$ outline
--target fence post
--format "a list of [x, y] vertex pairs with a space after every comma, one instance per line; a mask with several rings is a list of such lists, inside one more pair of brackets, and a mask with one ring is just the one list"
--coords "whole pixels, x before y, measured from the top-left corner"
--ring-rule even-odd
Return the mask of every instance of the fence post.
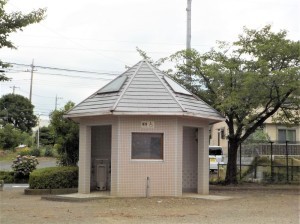
[[240, 172], [239, 174], [240, 178], [240, 182], [242, 179], [242, 167], [241, 163], [242, 153], [242, 145], [240, 142], [240, 153], [239, 158], [240, 162], [239, 160], [240, 164], [239, 163], [240, 168]]
[[220, 181], [220, 175], [219, 162], [218, 162], [217, 166], [218, 164], [218, 181]]
[[288, 158], [288, 141], [286, 141], [286, 180], [288, 184], [289, 182], [289, 175], [288, 171], [289, 167]]
[[271, 147], [271, 182], [273, 182], [273, 143], [275, 142], [270, 141]]
[[255, 156], [254, 169], [254, 179], [258, 178], [257, 177], [257, 156]]
[[291, 181], [293, 181], [293, 158], [291, 158]]

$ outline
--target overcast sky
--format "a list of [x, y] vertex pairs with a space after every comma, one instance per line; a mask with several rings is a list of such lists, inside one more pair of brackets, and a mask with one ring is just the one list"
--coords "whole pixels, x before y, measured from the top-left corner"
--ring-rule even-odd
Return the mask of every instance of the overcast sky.
[[[31, 64], [33, 59], [36, 66], [34, 73], [32, 102], [35, 107], [35, 112], [45, 117], [55, 108], [55, 97], [58, 96], [58, 108], [62, 107], [69, 100], [78, 103], [86, 98], [113, 78], [125, 71], [125, 66], [132, 66], [142, 59], [136, 51], [136, 47], [143, 49], [155, 60], [169, 55], [185, 48], [186, 38], [186, 0], [86, 0], [82, 1], [66, 0], [9, 0], [6, 7], [7, 11], [21, 11], [25, 13], [38, 8], [47, 8], [47, 18], [40, 23], [32, 25], [17, 33], [11, 35], [10, 38], [19, 50], [1, 49], [0, 54], [0, 60], [23, 65], [16, 65], [6, 74], [13, 79], [9, 82], [0, 82], [0, 96], [13, 92], [13, 86], [15, 86], [15, 93], [29, 97], [30, 81], [30, 67], [25, 65]], [[269, 23], [273, 26], [273, 31], [284, 29], [288, 31], [288, 39], [299, 40], [300, 34], [300, 0], [192, 0], [192, 47], [203, 53], [214, 47], [217, 40], [233, 42], [242, 31], [244, 25], [249, 28], [260, 29]], [[50, 68], [60, 68], [72, 70], [98, 72], [96, 73], [71, 72]]]

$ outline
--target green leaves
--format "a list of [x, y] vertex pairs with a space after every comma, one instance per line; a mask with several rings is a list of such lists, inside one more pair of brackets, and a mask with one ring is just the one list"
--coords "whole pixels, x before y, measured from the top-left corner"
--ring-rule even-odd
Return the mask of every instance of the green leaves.
[[16, 49], [16, 48], [13, 44], [8, 38], [10, 33], [11, 33], [15, 32], [19, 30], [22, 31], [23, 28], [31, 24], [39, 22], [45, 18], [45, 15], [46, 9], [39, 9], [31, 12], [27, 14], [23, 14], [20, 12], [15, 12], [8, 14], [5, 11], [4, 6], [6, 5], [7, 1], [3, 0], [0, 0], [0, 48], [5, 47]]
[[[295, 109], [299, 109], [299, 74], [300, 46], [298, 41], [293, 41], [286, 39], [287, 31], [282, 31], [275, 33], [271, 31], [271, 26], [267, 26], [260, 30], [251, 30], [244, 27], [244, 34], [239, 36], [239, 40], [231, 44], [219, 42], [219, 47], [208, 52], [202, 55], [194, 50], [187, 52], [181, 51], [171, 56], [171, 60], [175, 61], [176, 65], [176, 70], [173, 75], [201, 98], [217, 109], [227, 117], [227, 121], [236, 128], [231, 130], [241, 130], [245, 133], [241, 140], [244, 140], [248, 136], [269, 117], [273, 115], [280, 110], [290, 111], [290, 113], [282, 113], [286, 118], [300, 116]], [[192, 71], [193, 77], [192, 88], [185, 82], [188, 69]], [[242, 132], [236, 133], [236, 137], [241, 136]], [[286, 107], [286, 102], [289, 102], [289, 108]], [[292, 119], [295, 122], [299, 119]], [[185, 63], [188, 59], [189, 63]]]
[[[12, 49], [16, 49], [16, 46], [9, 39], [9, 35], [12, 33], [23, 30], [23, 28], [31, 24], [37, 23], [41, 21], [45, 18], [46, 9], [41, 9], [35, 10], [27, 14], [23, 14], [22, 12], [15, 12], [8, 14], [6, 13], [4, 8], [8, 1], [4, 0], [0, 0], [0, 49], [4, 47], [10, 48]], [[9, 80], [5, 75], [3, 72], [0, 72], [0, 81], [7, 81]], [[5, 68], [7, 65], [3, 64], [0, 59], [0, 71], [2, 69], [1, 68]]]
[[78, 124], [71, 120], [63, 118], [63, 115], [73, 107], [74, 107], [74, 103], [69, 101], [64, 107], [63, 109], [59, 110], [53, 111], [50, 116], [50, 125], [54, 135], [55, 141], [58, 147], [57, 148], [59, 156], [58, 160], [59, 160], [60, 165], [65, 165], [67, 166], [72, 165], [76, 165], [79, 155], [79, 128]]
[[30, 174], [29, 181], [29, 185], [31, 189], [49, 189], [70, 188], [77, 187], [78, 185], [78, 167], [46, 167], [48, 168], [43, 168], [36, 170]]
[[9, 94], [2, 96], [0, 99], [0, 121], [3, 125], [8, 124], [12, 124], [14, 127], [26, 132], [31, 133], [31, 129], [36, 126], [37, 122], [37, 118], [34, 114], [33, 111], [34, 107], [27, 98], [24, 97], [20, 95], [14, 94]]
[[171, 74], [176, 80], [223, 114], [226, 118], [229, 132], [227, 137], [230, 144], [228, 166], [226, 178], [229, 183], [236, 183], [236, 155], [239, 144], [246, 140], [256, 129], [262, 126], [267, 119], [273, 117], [273, 121], [281, 124], [292, 125], [296, 125], [300, 123], [300, 78], [300, 71], [299, 67], [300, 59], [300, 42], [286, 39], [287, 31], [271, 32], [271, 26], [268, 25], [260, 30], [255, 30], [244, 28], [244, 33], [240, 35], [237, 41], [231, 44], [219, 41], [219, 45], [216, 49], [212, 49], [208, 52], [201, 54], [195, 50], [181, 51], [177, 52], [169, 57], [169, 60], [175, 64], [175, 69]]

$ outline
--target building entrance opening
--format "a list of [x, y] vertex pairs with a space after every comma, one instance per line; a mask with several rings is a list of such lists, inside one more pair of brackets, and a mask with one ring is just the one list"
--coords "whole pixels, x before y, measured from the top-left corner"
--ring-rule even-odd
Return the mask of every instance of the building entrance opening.
[[91, 190], [108, 191], [110, 190], [111, 182], [111, 137], [112, 129], [111, 125], [107, 125], [103, 126], [95, 126], [91, 127]]
[[196, 128], [188, 127], [184, 127], [183, 130], [183, 141], [182, 162], [182, 191], [185, 192], [197, 192], [198, 178], [198, 129]]

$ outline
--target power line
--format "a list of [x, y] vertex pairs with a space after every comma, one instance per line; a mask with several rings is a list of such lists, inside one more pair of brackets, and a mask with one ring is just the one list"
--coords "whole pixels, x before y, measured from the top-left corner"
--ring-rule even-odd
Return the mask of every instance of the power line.
[[[35, 94], [31, 94], [34, 96], [45, 98], [50, 98], [54, 99], [56, 97], [43, 96]], [[27, 93], [28, 95], [28, 92], [23, 90], [20, 90], [20, 92]]]
[[37, 72], [35, 73], [47, 75], [58, 76], [68, 77], [75, 78], [85, 79], [98, 80], [111, 80], [114, 78], [101, 78], [91, 77], [79, 76], [69, 75], [59, 74], [49, 73]]
[[[55, 50], [68, 50], [85, 51], [102, 51], [109, 52], [126, 53], [139, 53], [135, 50], [122, 50], [104, 49], [87, 49], [75, 48], [59, 47], [41, 46], [32, 46], [34, 45], [28, 46], [24, 45], [20, 45], [17, 47], [32, 48], [48, 49]], [[171, 54], [175, 52], [173, 51], [147, 51], [147, 53], [152, 54]]]
[[[35, 71], [35, 73], [40, 74], [46, 75], [59, 76], [74, 78], [86, 79], [95, 80], [107, 80], [109, 81], [113, 79], [114, 78], [109, 78], [91, 77], [81, 76], [69, 75], [54, 73], [47, 73], [43, 72]], [[17, 70], [15, 71], [12, 72], [14, 73], [18, 73], [23, 72], [25, 71]], [[21, 80], [26, 81], [27, 81], [32, 79], [23, 79]], [[17, 81], [21, 81], [19, 80], [14, 80]], [[9, 72], [8, 72], [6, 73], [11, 73]]]
[[[131, 43], [135, 45], [139, 44], [152, 45], [156, 45], [173, 46], [185, 46], [185, 43], [173, 42], [152, 42], [138, 41], [120, 40], [104, 40], [89, 38], [74, 38], [66, 37], [69, 39], [79, 40], [86, 41], [104, 42], [121, 43]], [[216, 43], [214, 42], [210, 43], [198, 43], [192, 45], [194, 46], [211, 46]], [[50, 37], [46, 35], [31, 35], [26, 34], [22, 36], [34, 37], [45, 38], [47, 37], [48, 38]], [[51, 37], [50, 38], [54, 39], [57, 37]], [[152, 53], [150, 52], [149, 52], [147, 53]], [[99, 50], [101, 50], [100, 48]], [[161, 53], [163, 53], [162, 51]]]
[[[99, 72], [83, 70], [70, 69], [66, 68], [62, 68], [46, 66], [40, 66], [36, 65], [33, 67], [37, 68], [48, 69], [64, 71], [70, 72], [87, 73], [91, 74], [106, 75], [120, 75], [116, 73], [103, 72]], [[28, 66], [26, 67], [32, 66], [28, 64], [24, 64], [12, 62], [4, 62], [6, 63], [14, 65], [23, 66]]]

